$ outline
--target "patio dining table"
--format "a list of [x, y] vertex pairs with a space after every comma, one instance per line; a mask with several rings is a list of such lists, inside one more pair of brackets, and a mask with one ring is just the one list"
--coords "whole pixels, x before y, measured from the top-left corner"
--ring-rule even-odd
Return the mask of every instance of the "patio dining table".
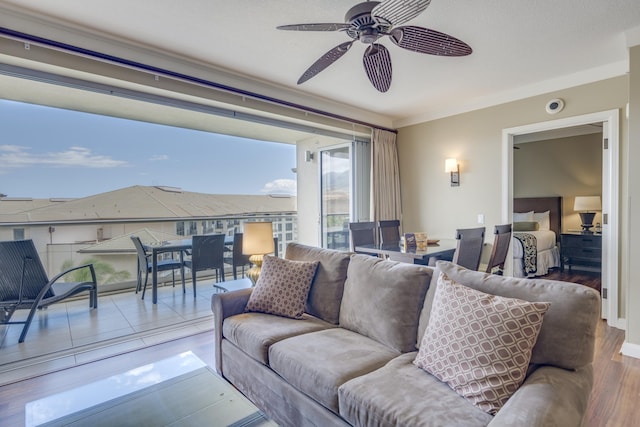
[[441, 239], [435, 243], [427, 245], [426, 249], [421, 249], [411, 248], [405, 249], [400, 243], [359, 245], [355, 247], [355, 251], [360, 252], [364, 252], [376, 255], [381, 255], [391, 260], [416, 264], [429, 265], [430, 259], [443, 260], [452, 260], [457, 244], [457, 239]]
[[[162, 253], [175, 252], [179, 252], [180, 256], [180, 262], [184, 264], [184, 253], [192, 248], [192, 238], [186, 238], [184, 239], [172, 240], [159, 242], [156, 244], [146, 244], [144, 250], [151, 251], [152, 255], [152, 300], [153, 304], [157, 304], [157, 293], [158, 279], [157, 275], [158, 255]], [[225, 246], [233, 246], [233, 236], [229, 236], [225, 235]], [[184, 273], [184, 267], [180, 270]], [[182, 280], [184, 280], [184, 274], [183, 275]]]

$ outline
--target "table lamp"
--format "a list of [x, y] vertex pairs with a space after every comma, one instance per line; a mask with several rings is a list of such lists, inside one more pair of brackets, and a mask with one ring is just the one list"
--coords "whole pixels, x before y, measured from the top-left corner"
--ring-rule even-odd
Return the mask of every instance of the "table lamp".
[[589, 229], [593, 227], [593, 222], [595, 215], [595, 211], [601, 210], [601, 201], [600, 196], [576, 196], [574, 203], [574, 210], [579, 212], [581, 220], [582, 233], [592, 233]]
[[252, 282], [254, 287], [258, 279], [263, 261], [263, 255], [274, 252], [274, 243], [272, 222], [248, 222], [244, 224], [244, 229], [242, 251], [243, 255], [250, 255], [249, 261], [254, 265], [246, 274]]

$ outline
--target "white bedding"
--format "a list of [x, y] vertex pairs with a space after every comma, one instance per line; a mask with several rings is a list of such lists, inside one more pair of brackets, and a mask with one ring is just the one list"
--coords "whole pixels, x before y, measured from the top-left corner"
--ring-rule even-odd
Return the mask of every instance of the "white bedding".
[[[546, 275], [550, 268], [560, 267], [560, 260], [559, 251], [556, 244], [556, 233], [550, 230], [540, 230], [536, 231], [528, 231], [523, 233], [535, 235], [537, 243], [537, 272], [526, 275], [524, 271], [523, 258], [524, 252], [522, 244], [517, 238], [512, 237], [513, 269], [513, 275], [516, 277], [532, 277]], [[514, 235], [519, 233], [515, 231]]]

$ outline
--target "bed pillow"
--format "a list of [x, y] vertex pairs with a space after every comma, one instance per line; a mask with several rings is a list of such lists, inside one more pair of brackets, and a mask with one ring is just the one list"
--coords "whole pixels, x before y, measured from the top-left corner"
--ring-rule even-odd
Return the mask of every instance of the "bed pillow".
[[533, 221], [534, 219], [533, 220], [534, 211], [530, 211], [528, 212], [518, 213], [514, 212], [513, 215], [513, 222], [520, 222]]
[[294, 261], [271, 256], [265, 256], [258, 280], [249, 298], [245, 311], [267, 313], [297, 319], [302, 318], [310, 288], [318, 266], [318, 261], [311, 262], [303, 261]]
[[550, 306], [548, 302], [532, 302], [488, 294], [462, 285], [448, 278], [443, 272], [439, 274], [430, 319], [418, 353], [413, 363], [446, 384], [471, 403], [488, 413], [495, 414], [521, 385], [525, 378], [534, 345], [542, 326], [543, 316]]
[[520, 222], [514, 222], [513, 225], [513, 230], [514, 232], [535, 231], [539, 230], [540, 224], [536, 221], [522, 221]]
[[534, 213], [533, 216], [533, 221], [537, 221], [540, 225], [538, 230], [550, 230], [550, 211], [547, 211], [539, 213]]

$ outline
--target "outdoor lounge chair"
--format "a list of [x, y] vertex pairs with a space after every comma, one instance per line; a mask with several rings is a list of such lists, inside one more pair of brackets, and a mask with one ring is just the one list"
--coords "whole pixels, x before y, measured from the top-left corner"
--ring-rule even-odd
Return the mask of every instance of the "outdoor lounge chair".
[[[69, 297], [84, 291], [89, 291], [89, 302], [90, 308], [97, 308], [98, 297], [95, 271], [92, 264], [83, 265], [66, 270], [49, 280], [32, 240], [20, 240], [16, 241], [0, 241], [0, 324], [25, 324], [19, 339], [20, 343], [24, 342], [25, 337], [37, 309], [41, 309]], [[61, 278], [72, 271], [87, 268], [90, 274], [90, 280], [74, 283], [63, 282], [55, 283]], [[21, 309], [29, 309], [30, 311], [25, 321], [10, 321], [14, 311]]]

